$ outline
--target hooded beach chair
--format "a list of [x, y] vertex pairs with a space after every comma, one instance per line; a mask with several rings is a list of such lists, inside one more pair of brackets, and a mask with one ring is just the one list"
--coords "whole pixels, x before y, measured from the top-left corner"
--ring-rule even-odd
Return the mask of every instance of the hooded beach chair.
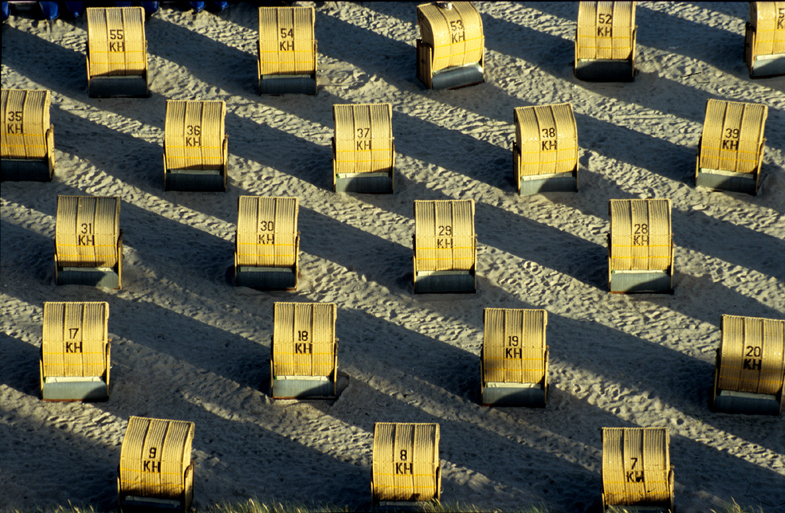
[[417, 6], [417, 17], [421, 38], [416, 40], [417, 62], [417, 76], [428, 89], [452, 89], [484, 82], [484, 41], [482, 20], [478, 11], [470, 2], [435, 2]]
[[383, 193], [392, 193], [394, 188], [395, 150], [391, 123], [392, 109], [391, 104], [374, 104], [333, 105], [333, 114], [335, 135], [332, 140], [334, 183], [335, 192]]
[[669, 513], [673, 511], [674, 495], [674, 475], [669, 456], [669, 434], [667, 428], [602, 428], [602, 496], [603, 510], [616, 506], [630, 513]]
[[118, 506], [121, 511], [147, 511], [152, 510], [189, 511], [193, 500], [194, 463], [191, 459], [192, 445], [195, 425], [191, 422], [148, 418], [132, 416], [129, 420], [126, 432], [122, 443], [117, 482], [118, 490]]
[[2, 126], [0, 134], [0, 180], [11, 180], [51, 181], [53, 175], [55, 162], [53, 127], [50, 123], [50, 90], [20, 90], [2, 89], [1, 93]]
[[575, 75], [578, 79], [588, 81], [611, 81], [618, 82], [634, 80], [636, 47], [635, 2], [579, 2], [578, 19], [575, 43]]
[[45, 302], [43, 309], [43, 331], [40, 362], [40, 374], [42, 399], [49, 401], [76, 401], [109, 399], [110, 360], [110, 341], [108, 337], [108, 325], [109, 305], [105, 302]]
[[514, 309], [488, 308], [484, 311], [484, 337], [481, 352], [481, 392], [483, 405], [502, 405], [545, 406], [547, 397], [548, 375], [548, 348], [546, 341], [547, 311], [539, 309]]
[[750, 78], [767, 77], [785, 75], [785, 2], [750, 2], [750, 21], [746, 24], [745, 47], [745, 61], [749, 69]]
[[441, 496], [441, 469], [439, 455], [440, 425], [432, 423], [375, 423], [374, 428], [371, 485], [373, 506], [411, 506], [413, 502], [438, 501]]
[[756, 195], [757, 191], [765, 145], [764, 131], [768, 110], [767, 105], [708, 99], [706, 106], [706, 114], [702, 133], [698, 147], [696, 167], [696, 186], [740, 192]]
[[100, 8], [86, 8], [88, 38], [87, 47], [87, 68], [89, 97], [143, 97], [149, 95], [147, 53], [144, 22], [145, 16], [143, 7], [114, 7]]
[[241, 196], [238, 201], [238, 215], [235, 256], [235, 281], [237, 285], [260, 289], [296, 289], [298, 273], [299, 234], [297, 230], [298, 208], [298, 199], [285, 197], [263, 197]]
[[609, 265], [609, 284], [611, 292], [672, 292], [673, 266], [673, 248], [671, 226], [671, 204], [669, 199], [625, 199], [609, 201], [610, 227], [608, 255]]
[[166, 112], [164, 150], [165, 190], [194, 191], [225, 191], [228, 168], [228, 138], [225, 134], [225, 119], [226, 107], [224, 101], [196, 101], [168, 100], [166, 104]]
[[780, 415], [783, 408], [783, 384], [785, 380], [785, 321], [780, 320], [724, 315], [721, 318], [721, 340], [716, 358], [712, 407], [717, 410], [728, 413], [767, 414]]
[[118, 289], [122, 286], [122, 232], [119, 228], [120, 199], [115, 197], [72, 196], [57, 196], [57, 203], [55, 249], [56, 281], [57, 285], [76, 284]]
[[571, 104], [567, 103], [532, 107], [520, 107], [514, 109], [514, 119], [516, 131], [516, 139], [513, 145], [514, 174], [518, 192], [521, 196], [547, 192], [567, 191], [572, 192], [577, 191], [578, 159], [577, 128]]
[[259, 94], [283, 94], [287, 93], [316, 94], [317, 90], [316, 72], [317, 68], [317, 46], [314, 29], [315, 12], [313, 7], [259, 7], [259, 33], [257, 66], [259, 78]]
[[337, 340], [335, 333], [337, 306], [331, 303], [289, 303], [275, 302], [274, 307], [274, 328], [271, 351], [271, 397], [276, 398], [332, 398], [336, 396], [337, 373]]
[[476, 236], [474, 230], [474, 200], [433, 200], [427, 201], [415, 200], [414, 205], [415, 229], [413, 240], [414, 293], [476, 292]]

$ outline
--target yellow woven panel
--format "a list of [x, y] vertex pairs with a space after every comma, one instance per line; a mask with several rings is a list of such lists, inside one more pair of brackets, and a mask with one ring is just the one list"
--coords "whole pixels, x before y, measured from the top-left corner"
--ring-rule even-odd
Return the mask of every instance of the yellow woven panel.
[[723, 390], [774, 395], [782, 390], [785, 373], [785, 321], [759, 318], [723, 315], [721, 321], [722, 338], [720, 348], [720, 363], [718, 387]]
[[439, 444], [440, 432], [438, 424], [399, 423], [376, 423], [374, 427], [372, 484], [374, 499], [378, 501], [427, 501], [439, 496]]
[[671, 494], [669, 482], [669, 473], [671, 469], [669, 458], [669, 434], [666, 428], [602, 428], [603, 452], [602, 471], [603, 491], [607, 505], [634, 505], [638, 503], [664, 502], [670, 500]]
[[578, 158], [577, 128], [571, 104], [566, 103], [533, 107], [519, 107], [514, 110], [516, 133], [516, 141], [521, 153], [518, 169], [518, 176], [531, 176], [545, 174], [571, 172], [576, 169]]
[[476, 239], [474, 229], [474, 200], [441, 200], [423, 201], [415, 200], [414, 204], [415, 226], [415, 246], [414, 250], [418, 271], [457, 270], [474, 270], [476, 255]]
[[610, 261], [611, 270], [667, 270], [671, 264], [671, 205], [669, 199], [635, 199], [631, 200], [610, 200], [609, 204], [611, 236]]
[[50, 90], [16, 90], [2, 89], [1, 95], [2, 115], [2, 126], [0, 134], [0, 157], [5, 158], [22, 159], [26, 158], [35, 159], [45, 158], [47, 154], [46, 133], [50, 126]]
[[192, 441], [194, 434], [194, 423], [190, 422], [136, 417], [132, 416], [129, 420], [125, 436], [122, 444], [119, 471], [121, 494], [126, 495], [176, 500], [184, 493], [186, 484], [184, 477], [185, 471], [191, 462]]
[[785, 2], [750, 2], [750, 23], [755, 29], [755, 47], [753, 50], [753, 56], [785, 54]]
[[59, 266], [114, 267], [119, 258], [118, 250], [120, 201], [118, 197], [69, 196], [57, 196], [57, 205], [55, 250]]
[[109, 305], [105, 302], [45, 302], [43, 312], [43, 327], [42, 348], [43, 370], [44, 377], [99, 377], [105, 375], [107, 367], [106, 354], [106, 346], [108, 342], [108, 321]]
[[226, 107], [224, 101], [194, 101], [168, 100], [166, 106], [165, 139], [166, 169], [221, 169], [226, 160], [223, 150], [225, 131], [224, 123]]
[[259, 58], [261, 75], [296, 74], [312, 74], [316, 72], [316, 43], [314, 35], [314, 7], [259, 7]]
[[337, 306], [331, 303], [284, 303], [276, 302], [274, 306], [273, 363], [273, 376], [331, 376], [335, 368], [335, 326]]
[[576, 42], [578, 59], [607, 59], [626, 60], [632, 58], [635, 42], [633, 36], [635, 25], [635, 2], [580, 2], [579, 6]]
[[236, 249], [238, 266], [249, 266], [291, 267], [295, 265], [297, 258], [297, 249], [296, 245], [297, 231], [298, 199], [285, 197], [262, 197], [240, 196], [238, 205], [237, 244]]
[[547, 311], [539, 310], [487, 308], [484, 312], [484, 330], [483, 352], [484, 382], [523, 383], [541, 383], [545, 376], [545, 363]]
[[768, 111], [767, 105], [708, 99], [706, 107], [706, 111], [699, 156], [699, 168], [747, 173], [756, 172], [763, 148], [764, 127]]
[[140, 7], [112, 7], [108, 8], [87, 8], [88, 42], [90, 77], [113, 75], [141, 75], [147, 68], [147, 62], [144, 20], [144, 9]]
[[482, 60], [484, 45], [482, 20], [478, 11], [470, 2], [452, 2], [452, 9], [446, 9], [438, 6], [434, 3], [418, 5], [417, 10], [418, 24], [420, 28], [421, 39], [433, 48], [433, 61], [431, 67], [433, 72], [452, 67], [477, 63]]
[[336, 152], [335, 157], [335, 172], [339, 174], [390, 171], [393, 165], [393, 139], [391, 119], [392, 113], [391, 104], [376, 104], [334, 105], [333, 110]]

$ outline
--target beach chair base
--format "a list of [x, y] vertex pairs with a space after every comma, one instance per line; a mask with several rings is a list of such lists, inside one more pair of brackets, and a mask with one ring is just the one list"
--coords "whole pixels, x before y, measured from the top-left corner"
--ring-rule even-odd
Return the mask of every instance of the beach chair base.
[[672, 509], [664, 506], [638, 506], [620, 505], [618, 506], [606, 506], [604, 510], [605, 513], [671, 513]]
[[56, 285], [83, 285], [114, 289], [121, 289], [121, 273], [118, 265], [113, 268], [105, 267], [66, 267], [56, 266]]
[[142, 75], [124, 75], [93, 77], [89, 78], [88, 91], [90, 97], [98, 98], [119, 97], [149, 97], [149, 91], [146, 73]]
[[96, 401], [107, 400], [109, 396], [109, 388], [107, 383], [103, 379], [97, 378], [46, 378], [42, 388], [42, 399], [45, 401]]
[[331, 398], [336, 398], [336, 382], [325, 376], [306, 377], [296, 376], [277, 376], [272, 379], [271, 396], [275, 399]]
[[524, 196], [543, 193], [556, 192], [577, 192], [578, 188], [577, 175], [577, 171], [570, 173], [560, 173], [530, 177], [522, 177], [519, 183], [519, 195]]
[[373, 505], [373, 511], [382, 513], [387, 512], [417, 512], [428, 511], [436, 503], [435, 499], [430, 501], [379, 501]]
[[336, 174], [335, 179], [335, 192], [349, 192], [379, 194], [390, 194], [394, 192], [394, 174], [392, 170], [387, 172], [352, 173]]
[[185, 471], [185, 490], [178, 499], [169, 499], [153, 497], [144, 497], [127, 494], [123, 494], [119, 478], [120, 474], [118, 465], [118, 479], [117, 483], [118, 491], [118, 507], [121, 512], [126, 513], [141, 513], [151, 511], [177, 511], [186, 512], [190, 510], [193, 499], [193, 488], [194, 462], [192, 461]]
[[235, 277], [236, 285], [257, 289], [266, 290], [295, 290], [297, 285], [297, 268], [278, 267], [244, 266], [236, 266]]
[[435, 72], [432, 71], [433, 54], [433, 50], [428, 44], [424, 43], [421, 39], [417, 39], [417, 77], [428, 89], [454, 89], [478, 84], [484, 82], [484, 74], [483, 61], [462, 66], [443, 69]]
[[458, 271], [451, 271], [419, 271], [415, 273], [414, 288], [414, 293], [476, 293], [476, 276], [474, 270]]
[[581, 59], [576, 60], [575, 71], [575, 75], [579, 80], [597, 82], [630, 82], [634, 80], [634, 64], [632, 60], [600, 59]]
[[762, 78], [780, 76], [785, 75], [785, 54], [776, 54], [778, 55], [762, 56], [755, 57], [749, 71], [750, 78]]
[[610, 273], [610, 292], [615, 293], [639, 293], [643, 292], [672, 293], [672, 274], [670, 270], [658, 271], [654, 270], [646, 271], [621, 271], [617, 270]]
[[53, 159], [47, 158], [41, 159], [4, 159], [0, 160], [0, 181], [51, 181], [53, 174]]
[[746, 193], [753, 195], [757, 195], [757, 175], [753, 173], [740, 173], [700, 168], [696, 176], [696, 186], [717, 190], [723, 190]]
[[780, 415], [782, 410], [782, 400], [775, 395], [742, 392], [723, 390], [715, 391], [712, 407], [715, 411], [726, 413], [757, 414], [776, 415]]
[[515, 384], [509, 383], [487, 382], [483, 388], [482, 393], [482, 404], [485, 406], [517, 406], [544, 407], [546, 404], [546, 391], [541, 384]]
[[317, 83], [315, 74], [311, 75], [262, 75], [259, 79], [259, 95], [265, 95], [302, 94], [315, 95], [317, 92]]
[[171, 191], [216, 192], [223, 192], [226, 190], [225, 183], [225, 169], [200, 170], [186, 169], [166, 169], [165, 176], [165, 190]]

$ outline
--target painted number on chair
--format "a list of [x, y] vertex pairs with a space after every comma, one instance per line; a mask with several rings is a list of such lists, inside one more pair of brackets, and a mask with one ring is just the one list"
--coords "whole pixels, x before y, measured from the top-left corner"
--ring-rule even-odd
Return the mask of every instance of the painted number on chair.
[[294, 42], [293, 40], [294, 36], [293, 32], [293, 28], [280, 28], [280, 33], [279, 33], [281, 41], [279, 41], [279, 51], [294, 51]]
[[201, 146], [201, 137], [202, 129], [200, 125], [186, 125], [185, 136], [186, 147], [196, 147]]
[[522, 358], [522, 350], [520, 346], [520, 341], [518, 335], [513, 335], [507, 337], [507, 343], [508, 347], [505, 348], [505, 358]]
[[739, 146], [739, 141], [740, 129], [735, 129], [728, 128], [723, 131], [722, 149], [725, 150], [737, 151]]
[[612, 37], [612, 14], [598, 14], [598, 20], [597, 37]]
[[157, 447], [150, 447], [148, 453], [148, 459], [143, 460], [143, 465], [142, 472], [161, 473], [161, 465], [160, 461], [155, 461], [157, 453]]
[[395, 474], [413, 474], [413, 465], [411, 462], [407, 462], [408, 456], [406, 449], [401, 449], [399, 453], [399, 462], [395, 462]]
[[465, 29], [461, 19], [450, 21], [451, 35], [451, 41], [454, 45], [454, 43], [465, 42], [466, 39], [465, 34]]
[[762, 367], [762, 348], [759, 346], [746, 346], [745, 351], [745, 356], [743, 366], [743, 370], [756, 370], [760, 371]]
[[124, 32], [123, 29], [109, 29], [109, 52], [124, 52], [125, 50]]
[[453, 234], [453, 229], [451, 225], [441, 225], [437, 227], [437, 249], [453, 249], [453, 242], [452, 238]]
[[785, 8], [781, 7], [779, 9], [778, 7], [777, 25], [777, 29], [785, 29]]
[[625, 470], [625, 478], [626, 482], [631, 483], [640, 483], [645, 482], [644, 473], [642, 470], [635, 470], [638, 459], [637, 457], [631, 457], [632, 463], [630, 470]]
[[556, 131], [555, 127], [541, 129], [541, 151], [557, 151]]
[[81, 223], [81, 229], [79, 234], [77, 234], [77, 241], [78, 245], [83, 246], [90, 246], [95, 245], [95, 242], [93, 232], [93, 223]]
[[309, 342], [309, 334], [307, 330], [298, 330], [297, 333], [298, 338], [298, 342], [294, 344], [295, 354], [313, 354], [313, 344]]
[[370, 126], [365, 128], [356, 128], [356, 151], [367, 151], [372, 149], [370, 137]]
[[633, 246], [649, 246], [649, 229], [648, 224], [644, 223], [634, 223]]
[[79, 328], [69, 328], [68, 331], [69, 341], [65, 341], [64, 348], [64, 352], [71, 354], [78, 353], [82, 353], [83, 349], [82, 342], [78, 342], [74, 341], [79, 331]]
[[23, 134], [23, 111], [8, 111], [8, 118], [6, 126], [6, 133], [10, 135], [11, 134]]
[[[267, 245], [271, 245], [275, 243], [275, 237], [274, 233], [259, 233], [258, 236], [258, 244]], [[260, 221], [259, 226], [259, 232], [274, 232], [275, 225], [274, 221]]]

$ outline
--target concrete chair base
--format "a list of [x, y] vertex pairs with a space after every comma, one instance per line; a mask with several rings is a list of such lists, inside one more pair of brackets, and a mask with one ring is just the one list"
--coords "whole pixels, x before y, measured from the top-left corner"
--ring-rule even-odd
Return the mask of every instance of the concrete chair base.
[[44, 182], [52, 180], [54, 170], [51, 161], [48, 157], [43, 159], [4, 159], [0, 160], [0, 181], [39, 181]]
[[546, 391], [541, 384], [518, 384], [487, 382], [482, 391], [482, 404], [485, 406], [515, 406], [544, 407], [546, 404]]
[[713, 409], [719, 412], [730, 413], [753, 414], [780, 415], [782, 410], [782, 401], [775, 395], [719, 390], [714, 395], [712, 405]]
[[520, 182], [519, 195], [524, 196], [542, 193], [555, 192], [577, 192], [578, 188], [577, 175], [577, 171], [572, 173], [562, 173], [522, 178]]
[[336, 398], [336, 382], [325, 376], [306, 377], [296, 376], [278, 376], [273, 378], [271, 390], [271, 396], [276, 399], [328, 398]]
[[756, 174], [750, 173], [742, 173], [730, 172], [700, 168], [696, 177], [696, 186], [712, 189], [746, 193], [753, 195], [757, 195], [757, 187], [758, 183]]
[[223, 169], [203, 170], [179, 169], [166, 169], [165, 176], [165, 190], [180, 191], [209, 192], [223, 192], [226, 190], [225, 183], [225, 174]]
[[476, 276], [473, 270], [465, 271], [418, 271], [415, 276], [414, 285], [414, 293], [476, 293]]
[[650, 271], [611, 271], [610, 276], [610, 292], [617, 293], [639, 293], [643, 292], [672, 293], [672, 273], [668, 270], [660, 271], [652, 270]]
[[100, 379], [83, 378], [79, 380], [74, 379], [69, 381], [67, 378], [47, 378], [42, 388], [42, 399], [46, 401], [96, 401], [107, 400], [109, 396], [109, 388], [106, 382]]
[[630, 506], [626, 505], [624, 506], [606, 506], [604, 510], [607, 513], [671, 513], [672, 511], [670, 508], [662, 506]]
[[391, 170], [390, 172], [354, 173], [337, 174], [335, 178], [335, 192], [349, 192], [379, 194], [390, 194], [394, 192], [394, 174]]
[[311, 75], [262, 75], [259, 79], [259, 95], [265, 95], [302, 94], [315, 95], [317, 92], [317, 82], [315, 74]]
[[294, 290], [297, 286], [297, 268], [250, 266], [237, 266], [235, 269], [235, 281], [237, 286], [241, 286], [263, 290]]
[[575, 70], [575, 76], [580, 80], [598, 82], [630, 82], [634, 80], [634, 64], [632, 60], [592, 59], [581, 59], [576, 61]]
[[89, 79], [88, 90], [89, 96], [97, 98], [120, 97], [149, 97], [149, 91], [147, 73], [140, 75], [127, 75], [107, 76], [93, 77]]
[[58, 266], [56, 269], [56, 285], [83, 285], [106, 288], [117, 289], [121, 288], [121, 274], [117, 266], [113, 268], [103, 267], [94, 268], [92, 267], [62, 267]]
[[777, 54], [779, 55], [765, 56], [759, 56], [755, 58], [750, 69], [750, 78], [764, 78], [785, 75], [785, 54]]

